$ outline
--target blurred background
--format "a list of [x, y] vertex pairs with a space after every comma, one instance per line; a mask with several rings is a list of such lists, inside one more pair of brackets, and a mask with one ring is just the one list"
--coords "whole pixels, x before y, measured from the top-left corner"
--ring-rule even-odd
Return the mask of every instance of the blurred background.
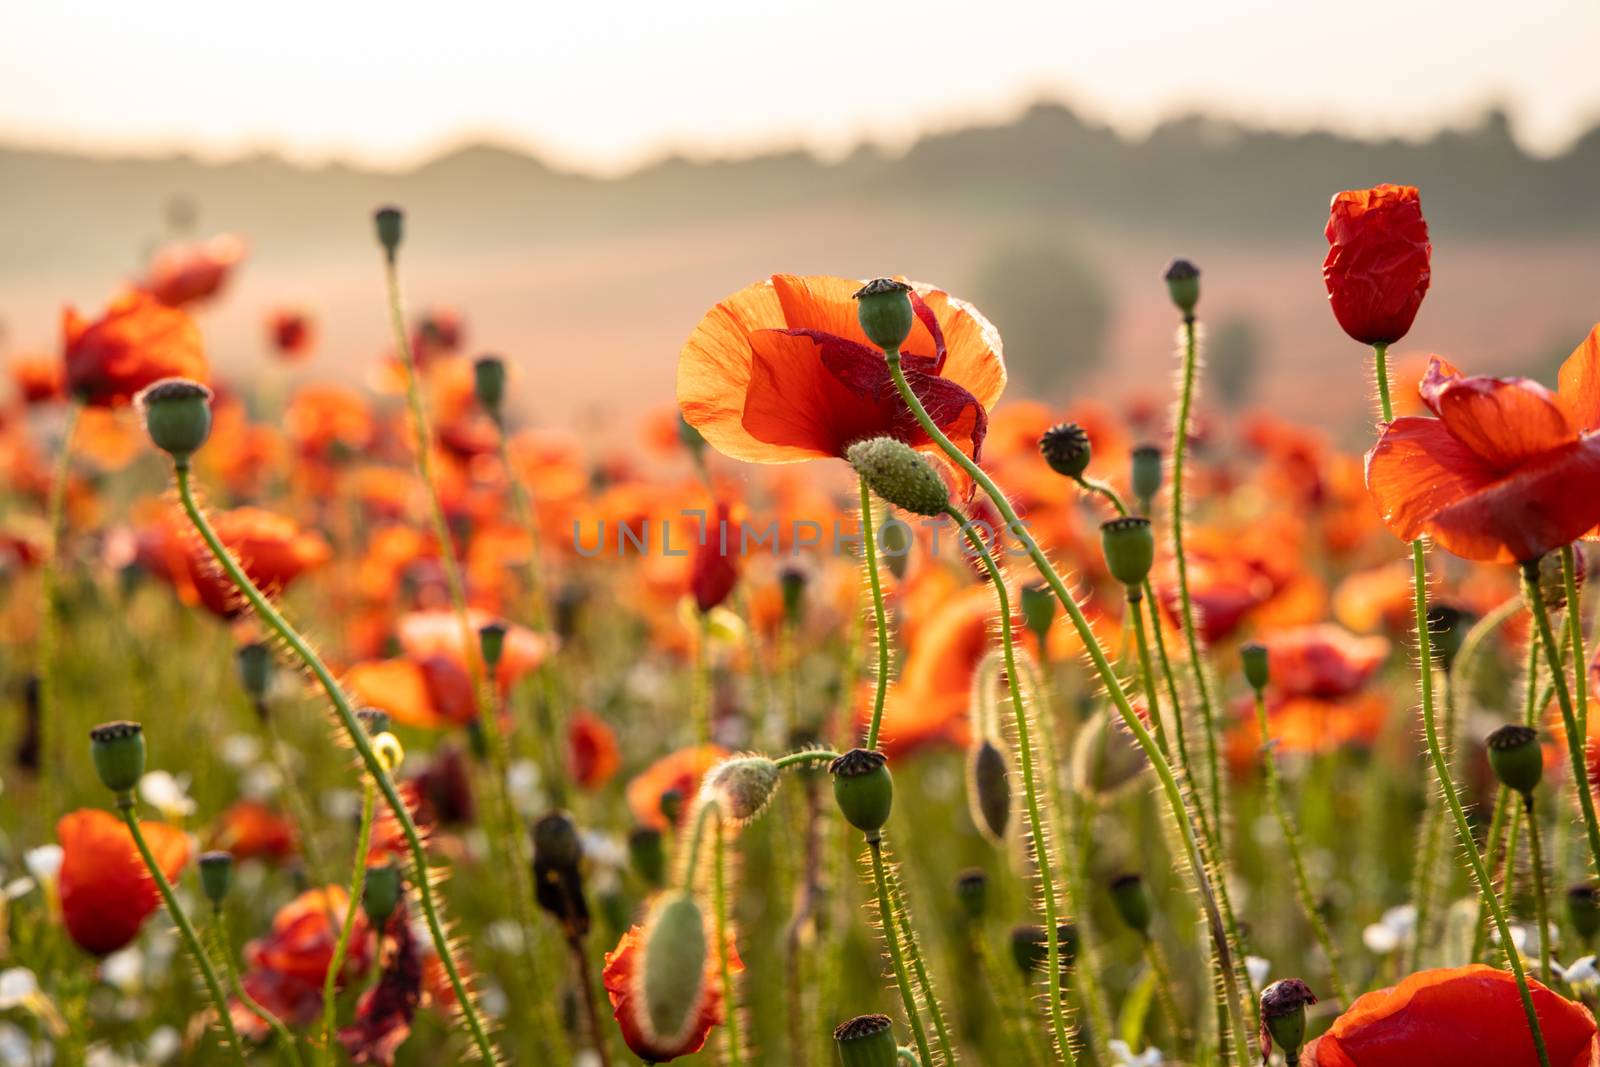
[[[516, 403], [535, 421], [601, 425], [671, 403], [677, 348], [703, 312], [725, 294], [772, 271], [910, 275], [969, 297], [1001, 326], [1016, 391], [1053, 399], [1164, 393], [1174, 320], [1158, 275], [1173, 254], [1193, 258], [1204, 270], [1212, 404], [1223, 410], [1257, 404], [1360, 436], [1363, 354], [1336, 329], [1319, 277], [1327, 199], [1337, 189], [1389, 180], [1420, 185], [1435, 244], [1434, 286], [1406, 346], [1447, 353], [1466, 368], [1545, 376], [1594, 323], [1599, 272], [1600, 5], [1531, 0], [1514, 20], [1489, 2], [1394, 2], [1375, 9], [1299, 4], [1150, 0], [1091, 6], [1039, 3], [570, 5], [287, 3], [244, 14], [202, 3], [11, 5], [0, 11], [0, 357], [57, 350], [63, 304], [96, 311], [163, 242], [238, 233], [249, 248], [224, 297], [200, 311], [214, 363], [232, 376], [368, 376], [388, 338], [370, 209], [390, 200], [409, 210], [403, 266], [413, 310], [444, 304], [463, 315], [469, 351], [498, 350], [519, 369]], [[306, 309], [319, 324], [315, 358], [292, 370], [270, 366], [264, 320], [285, 303]]]

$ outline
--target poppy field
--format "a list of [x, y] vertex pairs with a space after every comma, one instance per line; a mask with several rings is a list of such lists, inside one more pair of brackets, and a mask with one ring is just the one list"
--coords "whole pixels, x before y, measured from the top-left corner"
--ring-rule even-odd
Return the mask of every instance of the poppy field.
[[1432, 278], [1432, 246], [1417, 187], [1387, 184], [1333, 195], [1321, 270], [1332, 315], [1368, 374], [1373, 428], [1358, 448], [1266, 410], [1221, 414], [1207, 399], [1204, 248], [1148, 272], [1169, 303], [1174, 342], [1170, 396], [1131, 405], [1073, 393], [1052, 402], [1008, 391], [1004, 336], [975, 303], [906, 272], [869, 280], [775, 272], [732, 293], [710, 292], [676, 358], [676, 391], [619, 437], [534, 419], [541, 364], [469, 333], [470, 309], [407, 304], [406, 212], [388, 205], [372, 212], [371, 307], [393, 326], [388, 349], [325, 362], [318, 313], [283, 304], [260, 327], [273, 365], [234, 380], [208, 352], [204, 318], [250, 261], [246, 240], [230, 234], [164, 245], [100, 307], [64, 310], [58, 351], [11, 356], [0, 440], [0, 1066], [161, 1064], [914, 1065], [1590, 1067], [1599, 1064], [1600, 724], [1588, 721], [1597, 642], [1587, 543], [1600, 527], [1600, 324], [1543, 383], [1409, 348]]

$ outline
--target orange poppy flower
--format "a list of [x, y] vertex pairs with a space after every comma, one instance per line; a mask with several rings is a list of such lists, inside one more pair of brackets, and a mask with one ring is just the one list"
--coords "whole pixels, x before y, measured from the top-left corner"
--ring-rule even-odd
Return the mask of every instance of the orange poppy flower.
[[306, 383], [297, 389], [284, 411], [283, 423], [287, 436], [302, 457], [325, 461], [364, 451], [372, 443], [375, 426], [370, 404], [360, 391], [350, 386], [332, 382]]
[[[300, 575], [327, 562], [332, 551], [320, 535], [300, 529], [293, 519], [253, 507], [242, 507], [216, 515], [212, 522], [221, 541], [229, 548], [252, 581], [268, 595], [278, 595]], [[231, 619], [242, 613], [246, 605], [229, 579], [222, 573], [205, 545], [185, 532], [177, 535], [184, 547], [183, 572], [165, 574], [187, 601], [191, 596], [219, 617]]]
[[684, 801], [685, 813], [699, 789], [701, 778], [713, 766], [731, 753], [716, 744], [679, 749], [657, 760], [630, 781], [626, 789], [626, 800], [636, 822], [642, 825], [664, 830], [669, 828], [668, 820], [661, 810], [663, 794], [675, 790]]
[[[882, 352], [869, 344], [858, 322], [853, 294], [861, 283], [837, 277], [776, 275], [727, 297], [703, 318], [680, 352], [676, 395], [685, 419], [724, 455], [745, 461], [775, 463], [842, 456], [850, 443], [887, 433], [918, 447], [930, 442], [896, 392]], [[998, 333], [978, 311], [938, 289], [918, 285], [911, 294], [917, 320], [903, 347], [902, 367], [912, 388], [941, 429], [974, 458], [980, 455], [989, 415], [1007, 380]]]
[[1390, 652], [1390, 641], [1382, 636], [1359, 637], [1331, 624], [1318, 624], [1273, 632], [1262, 639], [1270, 654], [1271, 690], [1279, 694], [1296, 696], [1335, 697], [1347, 695], [1361, 688], [1383, 664]]
[[1600, 325], [1596, 327], [1563, 364], [1556, 393], [1528, 379], [1464, 376], [1448, 362], [1433, 356], [1419, 392], [1437, 418], [1401, 417], [1386, 426], [1367, 457], [1367, 486], [1391, 532], [1408, 541], [1425, 534], [1449, 552], [1467, 559], [1506, 562], [1533, 560], [1590, 532], [1600, 521], [1600, 393]]
[[90, 323], [71, 308], [64, 309], [62, 323], [66, 381], [72, 394], [91, 406], [108, 407], [127, 405], [140, 390], [165, 377], [183, 377], [204, 381], [208, 371], [198, 327], [184, 311], [166, 306], [147, 293], [129, 292], [115, 299], [100, 318]]
[[60, 360], [45, 354], [17, 355], [10, 360], [8, 369], [19, 396], [25, 404], [32, 405], [47, 403], [62, 399], [66, 396], [65, 370]]
[[602, 787], [620, 769], [620, 751], [615, 733], [607, 723], [591, 712], [579, 710], [569, 718], [567, 728], [567, 768], [573, 779], [581, 788], [592, 790]]
[[[129, 944], [161, 903], [159, 891], [144, 864], [132, 836], [120, 818], [102, 809], [82, 809], [65, 815], [57, 824], [57, 838], [64, 851], [57, 884], [62, 915], [69, 936], [84, 950], [102, 957]], [[189, 862], [191, 848], [188, 836], [179, 829], [162, 823], [140, 822], [141, 831], [167, 880], [175, 880]]]
[[223, 234], [201, 243], [172, 245], [157, 251], [150, 263], [141, 288], [165, 305], [175, 308], [197, 304], [217, 296], [228, 280], [233, 268], [245, 257], [246, 245], [237, 235]]
[[[711, 1030], [724, 1021], [725, 1015], [721, 991], [718, 953], [709, 944], [699, 995], [683, 1034], [663, 1036], [651, 1033], [647, 1010], [643, 1002], [641, 982], [634, 976], [644, 954], [643, 928], [637, 925], [624, 932], [615, 949], [606, 954], [602, 980], [625, 1042], [635, 1055], [648, 1063], [662, 1063], [700, 1051], [704, 1046]], [[732, 974], [742, 974], [745, 968], [730, 937], [729, 942], [729, 968]]]
[[1416, 187], [1385, 184], [1369, 189], [1339, 192], [1333, 198], [1325, 234], [1330, 246], [1322, 270], [1335, 318], [1350, 337], [1366, 345], [1387, 344], [1401, 339], [1409, 331], [1431, 280], [1431, 246]]
[[267, 334], [273, 350], [284, 362], [297, 362], [309, 354], [315, 342], [315, 325], [310, 316], [299, 310], [285, 308], [277, 310], [270, 315], [267, 322]]
[[[1410, 975], [1395, 986], [1361, 996], [1301, 1056], [1306, 1067], [1414, 1067], [1423, 1063], [1466, 1067], [1534, 1067], [1539, 1063], [1516, 981], [1509, 972], [1479, 964], [1456, 968], [1426, 970]], [[1594, 1019], [1586, 1007], [1562, 997], [1529, 978], [1535, 1007], [1552, 1067], [1589, 1067], [1600, 1055]]]
[[297, 836], [293, 823], [260, 801], [240, 800], [228, 808], [221, 816], [212, 834], [212, 847], [232, 853], [236, 859], [261, 858], [277, 861], [293, 855], [297, 848]]
[[[267, 934], [245, 945], [246, 973], [241, 978], [246, 992], [292, 1027], [303, 1027], [321, 1014], [323, 985], [332, 960], [349, 901], [348, 892], [339, 885], [308, 889], [279, 909]], [[362, 910], [357, 910], [344, 965], [335, 982], [339, 988], [363, 975], [371, 964], [373, 949], [370, 926]], [[269, 1032], [265, 1024], [239, 1001], [230, 1003], [230, 1013], [240, 1032], [256, 1040], [264, 1039]]]

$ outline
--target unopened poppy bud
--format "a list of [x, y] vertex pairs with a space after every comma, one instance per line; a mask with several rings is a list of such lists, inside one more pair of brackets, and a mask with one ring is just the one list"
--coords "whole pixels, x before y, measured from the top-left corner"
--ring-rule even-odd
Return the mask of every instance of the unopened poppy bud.
[[1108, 568], [1112, 576], [1131, 590], [1138, 590], [1147, 578], [1154, 563], [1155, 545], [1150, 521], [1144, 517], [1128, 516], [1111, 520], [1101, 525], [1102, 548]]
[[507, 374], [505, 363], [498, 355], [482, 355], [474, 362], [474, 390], [477, 401], [488, 413], [498, 418], [501, 412], [504, 396]]
[[211, 390], [199, 383], [185, 378], [167, 378], [150, 385], [137, 396], [137, 404], [143, 415], [146, 431], [154, 444], [171, 455], [178, 465], [186, 465], [189, 459], [208, 439], [212, 427]]
[[575, 868], [582, 858], [582, 843], [576, 825], [569, 814], [562, 811], [551, 811], [540, 817], [533, 826], [534, 860], [551, 866]]
[[377, 237], [386, 254], [392, 259], [395, 255], [402, 241], [404, 216], [402, 210], [391, 205], [378, 208], [373, 215]]
[[1080, 479], [1086, 471], [1092, 458], [1092, 446], [1086, 431], [1078, 423], [1065, 423], [1052, 426], [1044, 432], [1039, 441], [1040, 452], [1053, 470], [1067, 478]]
[[1569, 920], [1575, 931], [1583, 941], [1590, 942], [1600, 931], [1600, 887], [1593, 883], [1580, 883], [1569, 888], [1566, 897], [1566, 909]]
[[1431, 603], [1427, 615], [1432, 651], [1447, 671], [1452, 669], [1467, 632], [1476, 620], [1476, 616], [1453, 605], [1442, 603]]
[[387, 712], [375, 708], [365, 707], [357, 710], [355, 714], [357, 719], [369, 737], [375, 737], [391, 730], [391, 719]]
[[1491, 767], [1502, 784], [1526, 797], [1540, 784], [1543, 772], [1543, 754], [1536, 729], [1518, 724], [1506, 724], [1488, 735], [1485, 742]]
[[662, 831], [650, 826], [637, 826], [628, 835], [628, 851], [633, 868], [647, 884], [658, 887], [664, 883], [666, 865]]
[[122, 720], [105, 723], [92, 728], [90, 732], [92, 758], [98, 774], [104, 786], [121, 797], [130, 793], [138, 784], [144, 773], [146, 764], [146, 746], [140, 723]]
[[1031, 974], [1043, 966], [1047, 958], [1046, 934], [1043, 927], [1030, 924], [1023, 924], [1013, 927], [1011, 933], [1011, 949], [1013, 958], [1019, 971], [1025, 975]]
[[263, 642], [251, 642], [240, 647], [236, 654], [236, 666], [241, 685], [249, 697], [259, 705], [265, 701], [271, 682], [273, 670], [273, 658], [270, 648]]
[[379, 929], [383, 929], [398, 906], [402, 888], [401, 871], [393, 862], [387, 862], [382, 865], [371, 865], [366, 869], [362, 893], [362, 907], [370, 922]]
[[975, 826], [995, 844], [1003, 841], [1010, 815], [1012, 798], [1008, 780], [1009, 766], [1004, 754], [989, 738], [980, 738], [970, 748], [967, 761], [967, 787], [970, 813]]
[[803, 619], [805, 606], [805, 593], [807, 585], [807, 575], [802, 569], [792, 567], [783, 569], [779, 579], [784, 616], [789, 625], [798, 626]]
[[206, 851], [198, 857], [199, 878], [203, 892], [214, 907], [220, 907], [231, 887], [235, 859], [230, 851]]
[[533, 829], [534, 848], [532, 866], [534, 876], [536, 901], [541, 908], [561, 922], [569, 936], [582, 936], [588, 932], [591, 920], [581, 869], [583, 846], [575, 823], [564, 811], [552, 811], [537, 820]]
[[914, 537], [910, 526], [903, 521], [895, 518], [891, 515], [878, 529], [879, 546], [881, 554], [891, 573], [899, 580], [904, 578], [909, 568]]
[[650, 1028], [667, 1048], [695, 1022], [696, 1008], [700, 1002], [706, 967], [707, 943], [704, 919], [700, 906], [690, 893], [679, 892], [664, 899], [653, 909], [645, 924], [641, 991]]
[[868, 835], [868, 839], [876, 839], [881, 828], [886, 824], [892, 808], [893, 784], [883, 752], [856, 748], [836, 758], [829, 765], [837, 805], [848, 822]]
[[1292, 978], [1278, 981], [1266, 987], [1260, 995], [1261, 1026], [1259, 1036], [1260, 1050], [1264, 1062], [1270, 1054], [1273, 1043], [1284, 1052], [1286, 1064], [1292, 1067], [1300, 1062], [1300, 1050], [1304, 1042], [1306, 1027], [1306, 1006], [1317, 1003], [1317, 998], [1302, 980]]
[[1044, 647], [1048, 631], [1053, 622], [1057, 608], [1057, 601], [1051, 590], [1043, 583], [1031, 583], [1022, 587], [1020, 597], [1022, 617], [1028, 629], [1034, 633], [1041, 643], [1041, 652]]
[[1113, 903], [1120, 918], [1131, 928], [1143, 934], [1148, 933], [1154, 917], [1154, 905], [1142, 876], [1135, 872], [1130, 872], [1118, 876], [1111, 881], [1109, 887]]
[[881, 1014], [870, 1014], [857, 1017], [839, 1025], [833, 1032], [841, 1067], [895, 1067], [898, 1061], [899, 1049], [893, 1033], [891, 1018]]
[[857, 302], [858, 317], [863, 330], [871, 342], [886, 352], [897, 352], [910, 333], [915, 321], [915, 314], [909, 296], [911, 287], [905, 283], [885, 278], [878, 278], [865, 285], [853, 295]]
[[389, 775], [396, 774], [404, 761], [404, 749], [398, 738], [392, 732], [384, 731], [372, 737], [371, 746], [376, 757]]
[[968, 918], [974, 921], [980, 920], [987, 910], [988, 874], [980, 868], [969, 868], [958, 874], [955, 883], [956, 896]]
[[479, 628], [478, 633], [481, 654], [486, 665], [492, 670], [497, 667], [502, 657], [508, 628], [500, 622], [491, 622]]
[[738, 825], [745, 825], [757, 818], [770, 802], [780, 782], [780, 769], [774, 760], [763, 756], [749, 755], [730, 758], [714, 766], [706, 773], [702, 786], [702, 796], [716, 800], [721, 817]]
[[1258, 694], [1264, 690], [1270, 679], [1270, 655], [1267, 647], [1254, 641], [1241, 646], [1239, 651], [1243, 673], [1249, 685]]
[[683, 809], [684, 799], [683, 792], [675, 788], [662, 791], [658, 804], [658, 809], [669, 824], [676, 826], [680, 822]]
[[949, 506], [949, 488], [929, 459], [897, 439], [885, 436], [857, 442], [846, 450], [846, 459], [875, 494], [889, 503], [917, 515], [934, 516], [943, 514]]
[[1164, 275], [1170, 297], [1179, 310], [1183, 312], [1186, 318], [1192, 317], [1200, 296], [1200, 270], [1189, 261], [1181, 258], [1172, 260]]
[[1161, 451], [1158, 446], [1146, 444], [1137, 446], [1130, 453], [1131, 468], [1130, 475], [1130, 485], [1136, 498], [1141, 501], [1148, 501], [1153, 499], [1161, 489], [1163, 478], [1163, 459]]

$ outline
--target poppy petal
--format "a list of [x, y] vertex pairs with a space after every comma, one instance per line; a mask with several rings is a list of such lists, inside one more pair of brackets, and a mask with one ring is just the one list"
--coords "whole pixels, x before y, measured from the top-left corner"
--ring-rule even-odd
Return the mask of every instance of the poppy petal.
[[1447, 362], [1433, 357], [1419, 389], [1425, 401], [1440, 417], [1451, 434], [1491, 465], [1504, 469], [1575, 440], [1576, 434], [1556, 393], [1529, 379], [1461, 376]]
[[[753, 365], [741, 421], [745, 435], [769, 449], [769, 463], [839, 456], [850, 442], [881, 432], [884, 422], [877, 402], [859, 391], [861, 376], [870, 371], [870, 358], [842, 340], [825, 348], [812, 335], [765, 329], [752, 335]], [[835, 364], [850, 368], [842, 374], [826, 361], [832, 351]], [[875, 359], [880, 377], [887, 373], [881, 355]]]
[[1559, 397], [1573, 425], [1580, 430], [1600, 429], [1600, 325], [1596, 325], [1563, 364], [1559, 371], [1558, 384]]

